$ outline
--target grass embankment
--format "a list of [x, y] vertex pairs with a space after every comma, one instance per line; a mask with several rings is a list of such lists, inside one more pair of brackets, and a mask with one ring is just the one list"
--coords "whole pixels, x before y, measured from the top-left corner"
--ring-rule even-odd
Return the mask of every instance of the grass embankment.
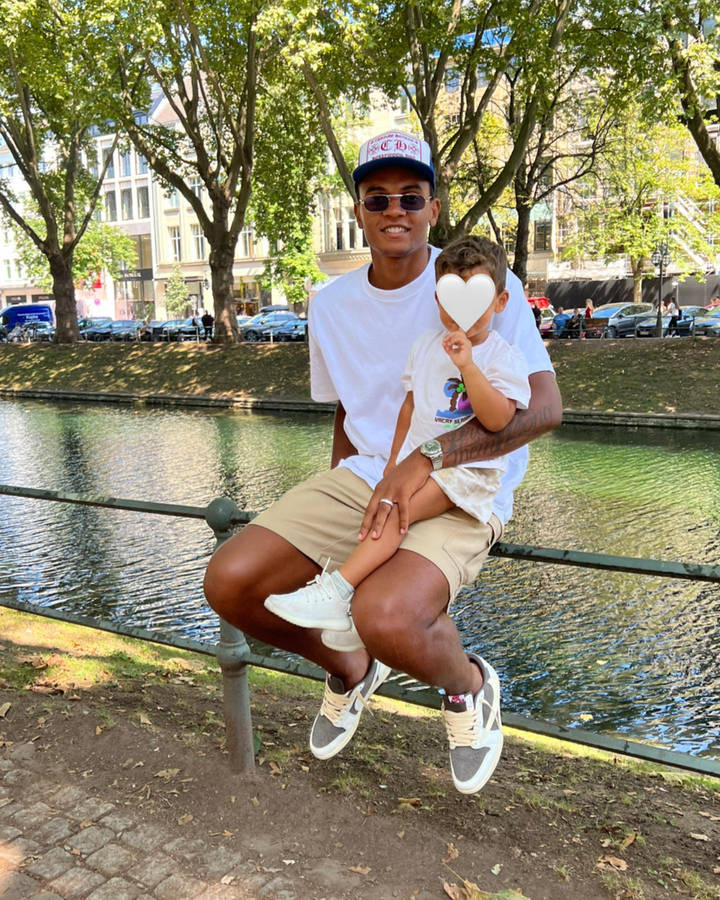
[[[309, 396], [307, 345], [242, 345], [223, 347], [191, 344], [82, 344], [70, 347], [0, 344], [0, 389], [33, 389], [103, 393], [127, 393], [308, 400]], [[549, 346], [566, 409], [610, 412], [720, 414], [720, 393], [717, 389], [717, 374], [720, 361], [720, 340], [702, 338], [673, 340], [553, 341]]]
[[264, 871], [293, 871], [298, 898], [326, 896], [302, 880], [321, 869], [341, 875], [342, 896], [369, 897], [543, 898], [558, 900], [613, 898], [633, 900], [683, 896], [704, 900], [720, 899], [717, 841], [720, 836], [720, 782], [634, 762], [562, 742], [509, 733], [496, 775], [478, 796], [464, 798], [453, 790], [447, 769], [446, 744], [438, 714], [380, 698], [374, 699], [351, 745], [332, 761], [318, 762], [307, 751], [307, 734], [319, 703], [320, 685], [296, 678], [252, 669], [250, 676], [254, 728], [259, 740], [257, 776], [229, 779], [224, 752], [220, 680], [211, 659], [0, 608], [0, 749], [32, 740], [42, 769], [128, 810], [139, 820], [182, 822], [188, 840], [218, 836], [233, 849], [259, 833], [265, 836]]

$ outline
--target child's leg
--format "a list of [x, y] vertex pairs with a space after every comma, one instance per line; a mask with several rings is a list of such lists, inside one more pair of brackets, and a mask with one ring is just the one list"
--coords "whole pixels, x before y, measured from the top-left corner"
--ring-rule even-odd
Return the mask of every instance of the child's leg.
[[[396, 505], [385, 522], [384, 530], [379, 538], [374, 539], [368, 534], [338, 571], [354, 588], [393, 555], [400, 545], [404, 537], [399, 531], [399, 516]], [[433, 479], [429, 478], [425, 484], [411, 499], [409, 505], [409, 524], [440, 515], [455, 506]]]

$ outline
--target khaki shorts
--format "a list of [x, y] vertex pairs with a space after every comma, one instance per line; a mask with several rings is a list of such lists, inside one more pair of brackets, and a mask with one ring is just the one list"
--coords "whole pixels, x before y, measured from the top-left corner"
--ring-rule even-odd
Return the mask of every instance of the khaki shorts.
[[[357, 534], [372, 491], [367, 483], [343, 466], [313, 477], [292, 488], [269, 508], [253, 519], [252, 524], [263, 526], [281, 536], [320, 566], [328, 565], [329, 570], [339, 567], [357, 546]], [[454, 508], [439, 516], [412, 524], [399, 547], [417, 553], [434, 564], [442, 571], [449, 585], [450, 603], [462, 585], [473, 581], [481, 569], [490, 548], [502, 535], [503, 525], [493, 513], [489, 523], [483, 523], [458, 508]]]

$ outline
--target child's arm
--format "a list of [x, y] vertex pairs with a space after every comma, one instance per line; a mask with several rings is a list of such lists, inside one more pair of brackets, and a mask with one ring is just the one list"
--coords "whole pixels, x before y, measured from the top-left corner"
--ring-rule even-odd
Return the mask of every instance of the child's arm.
[[385, 468], [385, 472], [395, 467], [398, 454], [407, 436], [414, 408], [414, 399], [412, 391], [408, 391], [404, 401], [400, 408], [397, 420], [395, 432], [389, 456], [388, 462]]
[[515, 401], [507, 397], [494, 387], [474, 362], [472, 358], [472, 345], [464, 332], [459, 330], [447, 334], [443, 340], [443, 348], [459, 370], [475, 416], [483, 427], [492, 432], [500, 431], [507, 426], [514, 416], [517, 406]]

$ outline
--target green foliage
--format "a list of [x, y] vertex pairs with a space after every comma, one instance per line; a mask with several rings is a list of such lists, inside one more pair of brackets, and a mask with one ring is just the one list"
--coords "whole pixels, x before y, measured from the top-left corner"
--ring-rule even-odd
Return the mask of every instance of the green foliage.
[[263, 278], [264, 286], [269, 290], [273, 284], [280, 287], [289, 303], [296, 304], [306, 302], [308, 298], [306, 283], [315, 283], [325, 280], [326, 275], [318, 268], [312, 242], [311, 227], [311, 220], [307, 219], [305, 228], [284, 242], [276, 257], [269, 260]]
[[[128, 234], [111, 225], [91, 220], [75, 249], [73, 257], [73, 277], [77, 286], [84, 286], [105, 269], [113, 280], [119, 277], [124, 269], [132, 268], [137, 265], [137, 255], [135, 242]], [[15, 227], [15, 239], [19, 257], [32, 283], [50, 289], [53, 282], [47, 258], [29, 238], [25, 232]], [[30, 220], [33, 228], [42, 235], [42, 225], [40, 220]]]
[[571, 259], [601, 257], [607, 260], [628, 255], [636, 279], [654, 273], [647, 261], [660, 241], [667, 241], [673, 261], [686, 272], [698, 268], [704, 259], [714, 259], [715, 252], [710, 241], [720, 236], [718, 216], [710, 211], [706, 201], [720, 198], [720, 190], [713, 184], [707, 169], [696, 161], [695, 153], [688, 153], [686, 132], [680, 126], [654, 125], [639, 118], [638, 109], [630, 104], [619, 127], [614, 130], [592, 176], [580, 182], [573, 199], [575, 211], [569, 214], [567, 225], [575, 227], [575, 235], [565, 243], [563, 255]]
[[180, 266], [177, 263], [173, 268], [172, 272], [166, 284], [165, 290], [164, 303], [168, 314], [172, 316], [184, 314], [189, 302], [189, 292]]

